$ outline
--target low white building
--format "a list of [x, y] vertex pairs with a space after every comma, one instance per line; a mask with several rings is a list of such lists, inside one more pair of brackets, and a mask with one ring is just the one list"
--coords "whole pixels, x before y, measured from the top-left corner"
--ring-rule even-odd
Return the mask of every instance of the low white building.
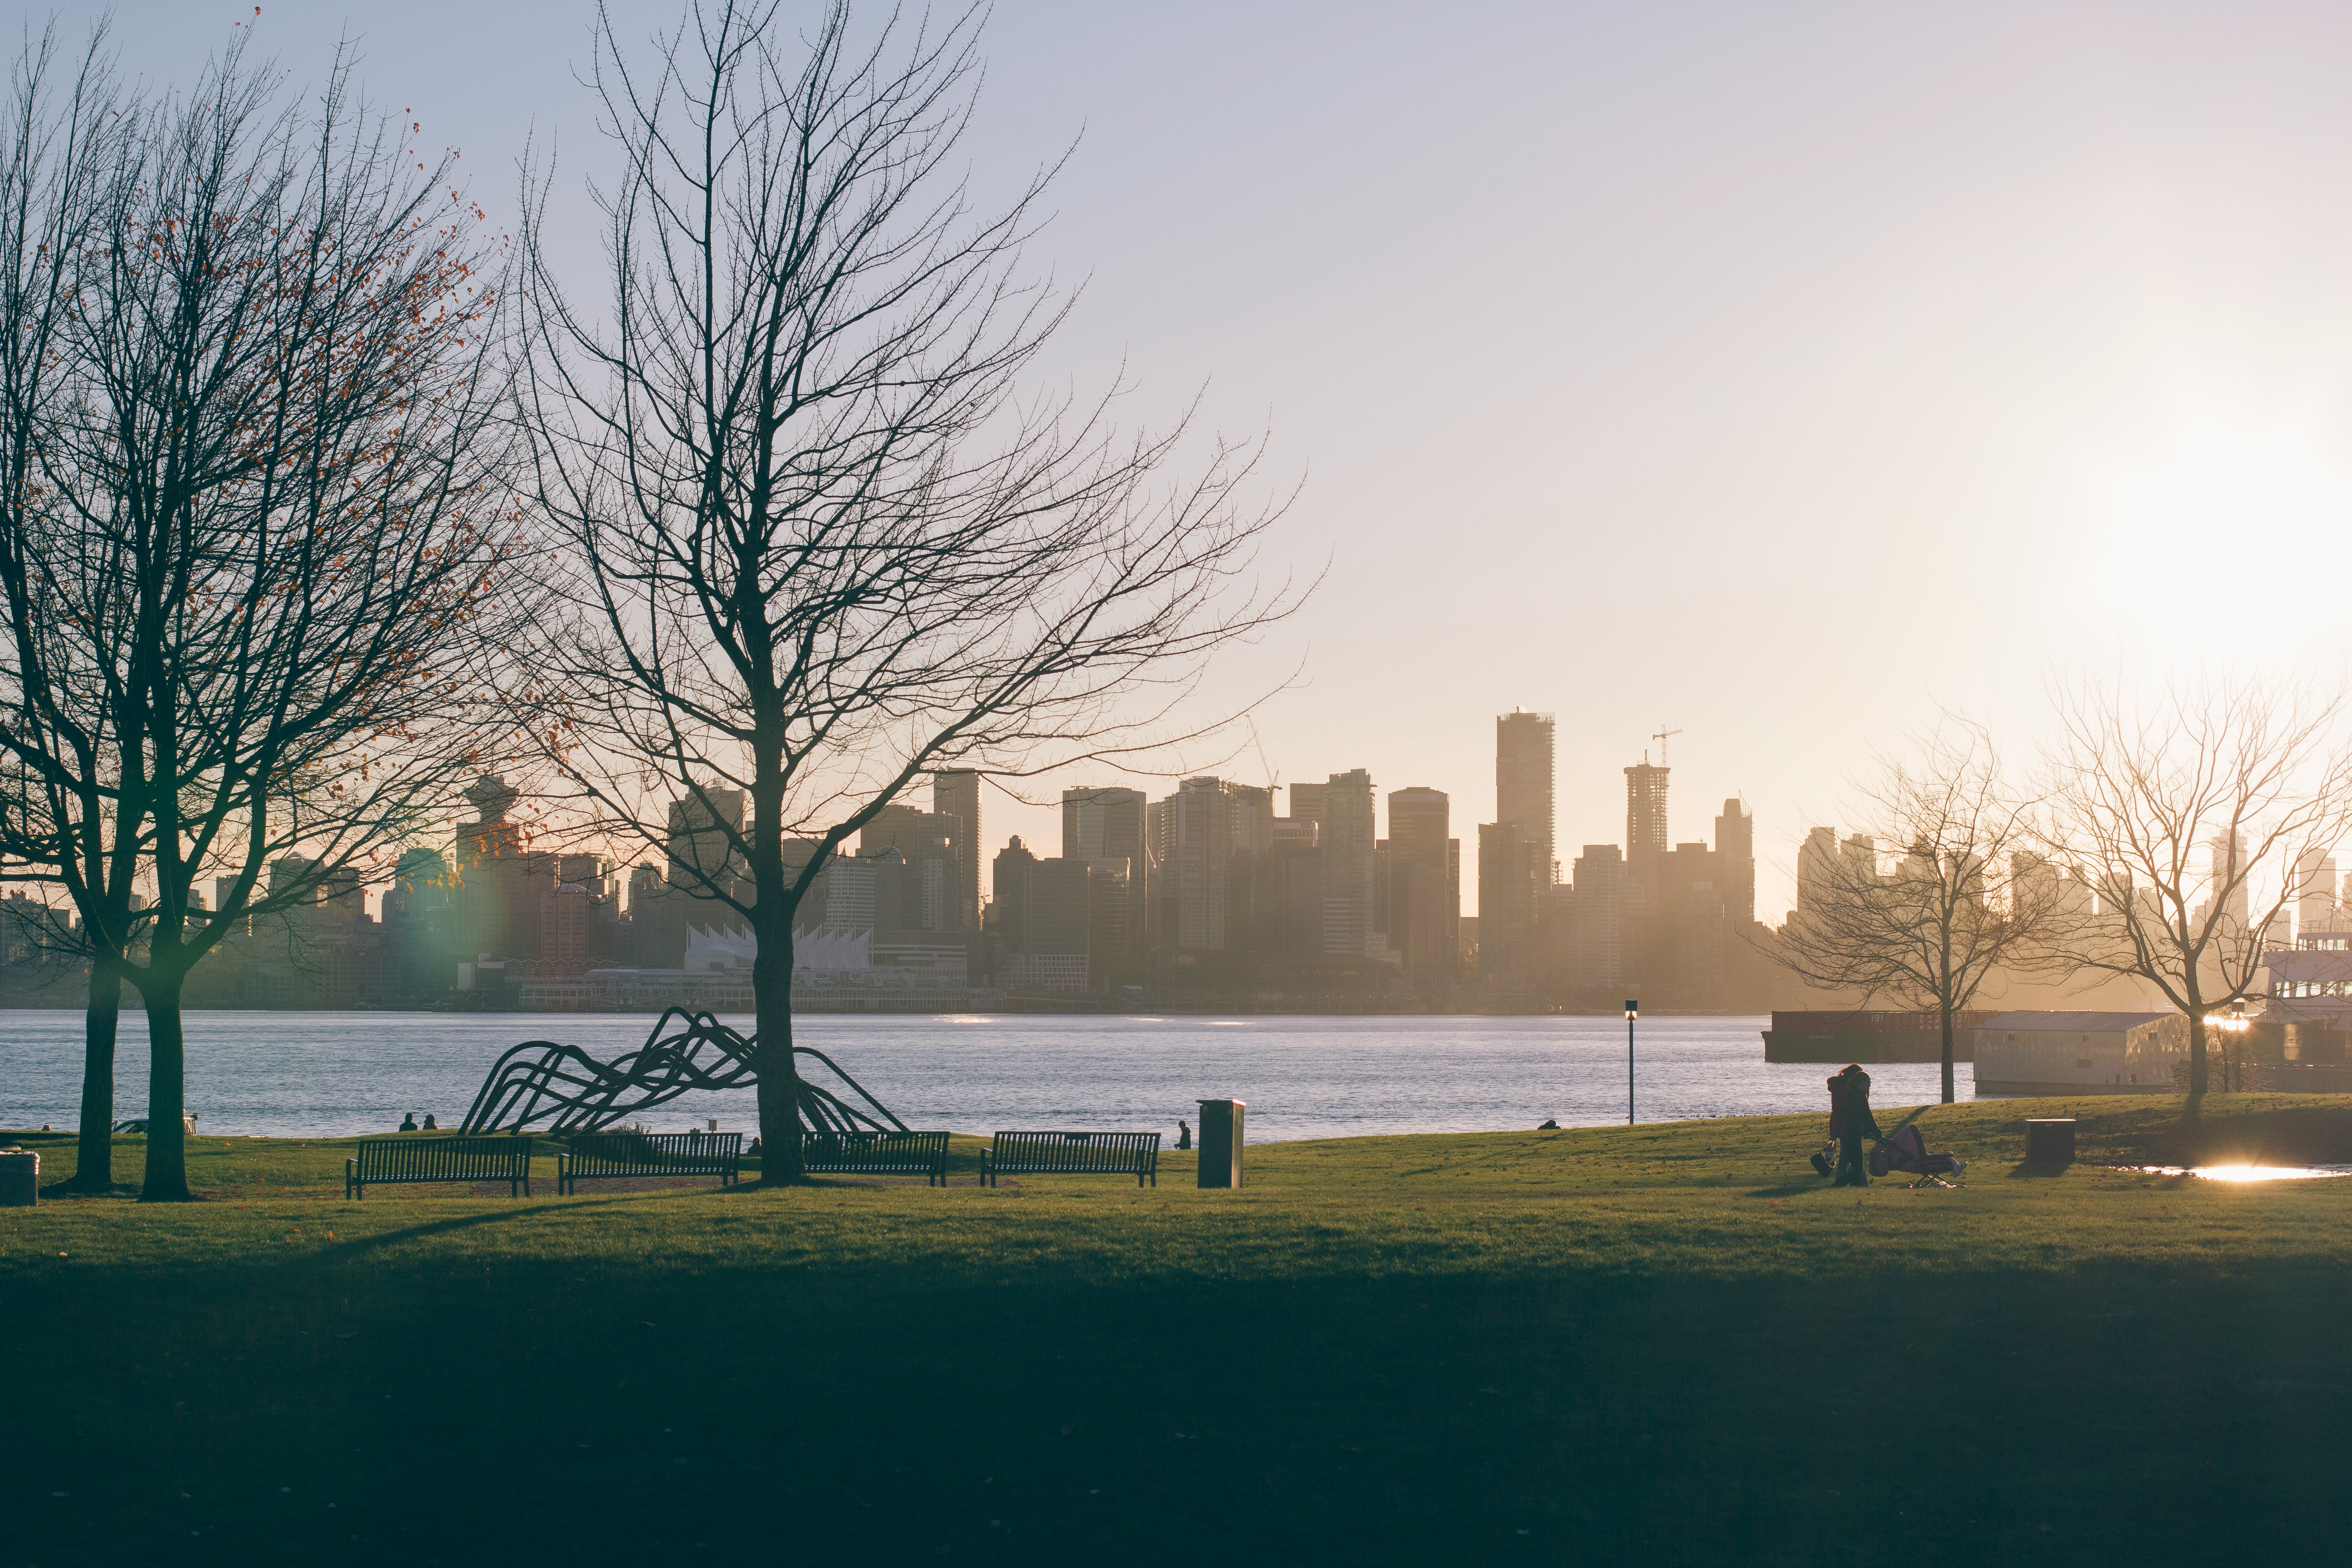
[[2180, 1014], [2080, 1011], [2019, 1011], [1996, 1015], [1975, 1028], [1974, 1082], [1978, 1093], [2029, 1095], [2167, 1093], [2173, 1089], [2172, 1068], [2188, 1055], [2188, 1019]]

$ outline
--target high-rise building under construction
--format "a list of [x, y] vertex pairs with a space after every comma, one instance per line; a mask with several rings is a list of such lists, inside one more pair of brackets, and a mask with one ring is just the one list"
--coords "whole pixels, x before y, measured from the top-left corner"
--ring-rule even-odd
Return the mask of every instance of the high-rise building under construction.
[[1629, 865], [1639, 867], [1650, 857], [1664, 855], [1669, 849], [1668, 816], [1668, 768], [1664, 764], [1651, 764], [1646, 758], [1643, 763], [1623, 769], [1627, 783], [1626, 859]]

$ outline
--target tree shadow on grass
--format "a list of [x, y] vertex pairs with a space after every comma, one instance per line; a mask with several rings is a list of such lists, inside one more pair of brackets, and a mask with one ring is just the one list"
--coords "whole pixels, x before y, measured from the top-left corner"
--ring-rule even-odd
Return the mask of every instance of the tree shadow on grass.
[[346, 1259], [360, 1258], [398, 1243], [481, 1227], [539, 1215], [571, 1215], [629, 1201], [630, 1195], [617, 1194], [600, 1199], [523, 1199], [496, 1210], [436, 1219], [368, 1237], [341, 1242], [323, 1250], [322, 1256]]
[[1827, 1183], [1818, 1176], [1807, 1179], [1797, 1179], [1779, 1186], [1748, 1190], [1745, 1195], [1760, 1198], [1777, 1199], [1798, 1195], [1811, 1192], [1830, 1190]]

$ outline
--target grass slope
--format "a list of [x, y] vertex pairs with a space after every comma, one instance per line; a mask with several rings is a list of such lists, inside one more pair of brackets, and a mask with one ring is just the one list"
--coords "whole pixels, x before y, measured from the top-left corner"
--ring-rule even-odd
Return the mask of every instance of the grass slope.
[[[849, 1550], [887, 1561], [1017, 1561], [1077, 1547], [1144, 1562], [1804, 1561], [1841, 1548], [1956, 1563], [2230, 1560], [2329, 1540], [2347, 1459], [2352, 1179], [2238, 1188], [2098, 1168], [2200, 1160], [2352, 1161], [2352, 1100], [2217, 1096], [2191, 1126], [2170, 1100], [1993, 1103], [1930, 1110], [1928, 1140], [1974, 1162], [1962, 1192], [1832, 1191], [1803, 1168], [1819, 1117], [1253, 1146], [1244, 1191], [1195, 1192], [1188, 1156], [1167, 1157], [1156, 1191], [1103, 1179], [1036, 1179], [996, 1190], [839, 1184], [782, 1192], [684, 1189], [513, 1200], [402, 1189], [341, 1201], [342, 1142], [194, 1140], [190, 1173], [214, 1202], [161, 1208], [100, 1198], [0, 1213], [0, 1348], [13, 1414], [0, 1447], [0, 1566], [124, 1562], [478, 1563], [513, 1554], [773, 1560]], [[2084, 1161], [2060, 1176], [2019, 1168], [2025, 1114], [2078, 1114]], [[70, 1173], [71, 1140], [31, 1137], [50, 1182]], [[122, 1142], [116, 1174], [136, 1181], [139, 1141]]]

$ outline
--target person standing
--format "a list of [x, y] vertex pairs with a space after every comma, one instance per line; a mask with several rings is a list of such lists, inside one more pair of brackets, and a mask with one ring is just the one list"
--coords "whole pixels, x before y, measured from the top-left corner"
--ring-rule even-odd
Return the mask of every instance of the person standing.
[[1851, 1063], [1826, 1080], [1832, 1100], [1830, 1136], [1840, 1144], [1832, 1186], [1867, 1186], [1869, 1178], [1862, 1146], [1864, 1138], [1882, 1138], [1869, 1103], [1870, 1078], [1858, 1064]]

